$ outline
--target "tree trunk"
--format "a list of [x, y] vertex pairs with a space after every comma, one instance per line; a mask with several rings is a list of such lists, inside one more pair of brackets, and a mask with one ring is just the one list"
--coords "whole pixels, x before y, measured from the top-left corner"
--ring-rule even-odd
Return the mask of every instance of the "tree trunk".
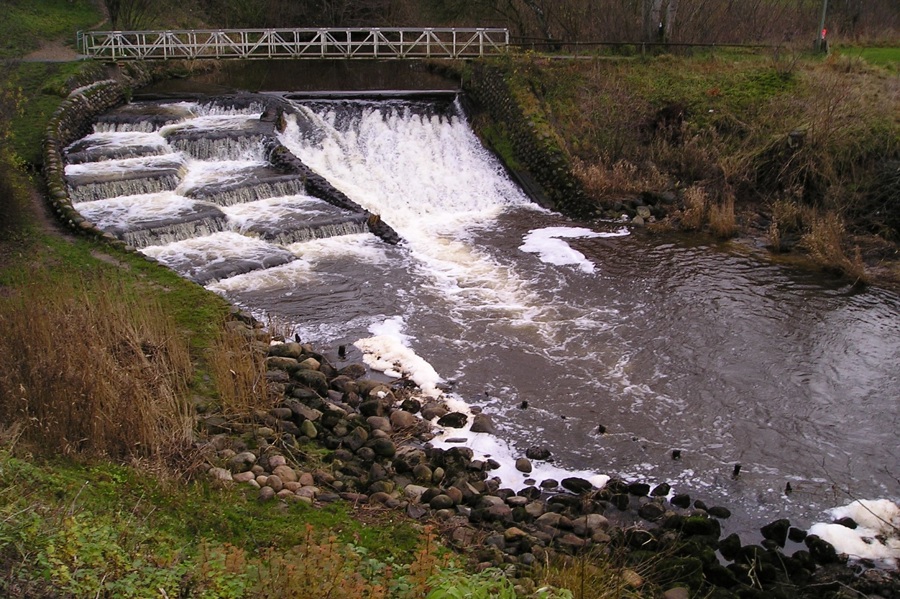
[[674, 30], [674, 25], [679, 2], [679, 0], [669, 0], [666, 13], [665, 24], [665, 29], [664, 40], [667, 42], [671, 41]]

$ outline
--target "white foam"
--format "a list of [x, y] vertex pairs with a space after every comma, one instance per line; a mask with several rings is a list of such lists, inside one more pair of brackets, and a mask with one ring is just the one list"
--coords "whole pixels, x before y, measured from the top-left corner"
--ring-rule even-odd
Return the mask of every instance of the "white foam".
[[384, 242], [371, 233], [358, 233], [289, 244], [286, 248], [300, 258], [315, 263], [337, 258], [342, 259], [349, 259], [358, 263], [377, 264], [385, 264], [389, 260]]
[[525, 252], [538, 254], [541, 261], [548, 264], [559, 265], [575, 265], [584, 273], [593, 273], [595, 269], [594, 264], [586, 258], [584, 254], [572, 248], [562, 239], [583, 238], [614, 237], [629, 235], [628, 229], [624, 227], [613, 233], [599, 233], [586, 228], [568, 227], [549, 227], [530, 231], [524, 238], [523, 243], [518, 248]]
[[443, 380], [429, 363], [417, 355], [408, 345], [412, 338], [402, 332], [405, 325], [403, 318], [398, 316], [370, 326], [373, 337], [361, 339], [354, 343], [363, 353], [363, 360], [371, 368], [393, 377], [407, 377], [418, 385], [423, 394], [430, 397], [438, 397], [442, 393], [437, 387]]
[[184, 156], [179, 153], [168, 153], [170, 154], [109, 160], [66, 165], [64, 173], [68, 176], [79, 176], [84, 175], [105, 176], [124, 175], [135, 170], [147, 171], [181, 169], [184, 165]]
[[161, 192], [161, 193], [126, 196], [120, 196], [109, 199], [82, 202], [78, 204], [78, 210], [86, 218], [101, 228], [108, 228], [114, 226], [125, 228], [132, 224], [158, 219], [171, 218], [190, 213], [197, 207], [206, 204], [179, 195], [173, 192]]
[[178, 189], [184, 193], [212, 184], [223, 185], [245, 181], [259, 168], [265, 166], [265, 162], [261, 160], [238, 160], [216, 161], [189, 160], [186, 164], [187, 171]]
[[410, 248], [416, 270], [446, 299], [470, 307], [488, 306], [492, 309], [509, 312], [507, 318], [529, 320], [533, 305], [539, 305], [526, 284], [511, 267], [499, 263], [485, 252], [466, 242], [471, 228], [489, 226], [508, 208], [539, 210], [505, 174], [499, 162], [482, 146], [463, 118], [414, 115], [400, 108], [373, 105], [361, 108], [351, 122], [344, 122], [335, 111], [316, 111], [301, 105], [300, 109], [322, 135], [312, 139], [301, 135], [295, 116], [291, 116], [280, 140], [307, 164], [367, 210], [379, 215], [398, 232]]
[[207, 285], [207, 288], [217, 293], [222, 294], [276, 290], [290, 292], [290, 290], [314, 282], [316, 277], [311, 263], [304, 260], [296, 260], [289, 263], [279, 266], [238, 275], [216, 281]]
[[239, 231], [243, 231], [255, 225], [274, 225], [281, 219], [296, 214], [301, 214], [309, 217], [332, 214], [334, 210], [326, 203], [319, 199], [303, 195], [297, 195], [264, 199], [251, 202], [241, 203], [221, 208], [227, 216], [230, 225]]
[[468, 404], [456, 394], [445, 394], [437, 387], [443, 380], [430, 364], [414, 352], [408, 344], [415, 339], [404, 333], [404, 318], [397, 316], [369, 327], [374, 336], [353, 343], [364, 352], [364, 362], [371, 368], [395, 377], [405, 376], [417, 384], [424, 395], [442, 400], [450, 410], [466, 414], [469, 418], [465, 428], [440, 430], [432, 442], [437, 447], [446, 449], [463, 446], [472, 449], [475, 459], [486, 460], [490, 458], [498, 462], [500, 467], [490, 472], [490, 476], [499, 478], [502, 486], [518, 490], [527, 486], [525, 479], [532, 479], [538, 482], [549, 479], [559, 480], [570, 477], [585, 478], [597, 488], [602, 488], [609, 480], [609, 476], [586, 470], [566, 470], [548, 462], [534, 461], [530, 473], [522, 473], [515, 468], [516, 459], [523, 456], [525, 452], [516, 451], [504, 440], [493, 434], [472, 432], [473, 414]]
[[258, 121], [258, 114], [255, 116], [248, 114], [209, 114], [196, 117], [176, 123], [163, 126], [158, 133], [164, 137], [177, 132], [186, 131], [234, 131], [244, 129], [253, 125], [255, 121]]
[[866, 559], [874, 561], [884, 568], [900, 568], [900, 506], [886, 498], [878, 500], [857, 500], [846, 506], [836, 508], [828, 511], [834, 519], [851, 518], [859, 525], [854, 530], [840, 524], [820, 523], [813, 525], [809, 530], [809, 534], [814, 534], [833, 545], [838, 552], [847, 554], [853, 559]]
[[168, 143], [162, 136], [155, 132], [128, 131], [130, 132], [96, 132], [88, 135], [78, 140], [71, 145], [67, 149], [71, 148], [74, 144], [83, 145], [87, 145], [92, 148], [96, 148], [103, 147], [112, 149], [126, 147], [167, 147]]
[[234, 259], [262, 262], [268, 257], [283, 251], [273, 244], [232, 232], [221, 232], [206, 236], [185, 240], [159, 246], [150, 246], [142, 249], [141, 252], [168, 265], [175, 265], [186, 262], [190, 262], [194, 264], [212, 265]]

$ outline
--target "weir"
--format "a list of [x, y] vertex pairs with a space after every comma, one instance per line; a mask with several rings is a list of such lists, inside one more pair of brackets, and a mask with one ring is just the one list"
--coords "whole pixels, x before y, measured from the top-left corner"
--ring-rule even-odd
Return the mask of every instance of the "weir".
[[122, 196], [141, 195], [175, 190], [180, 182], [180, 177], [174, 174], [149, 177], [137, 176], [133, 178], [92, 183], [70, 185], [69, 193], [74, 205], [82, 202], [99, 200]]

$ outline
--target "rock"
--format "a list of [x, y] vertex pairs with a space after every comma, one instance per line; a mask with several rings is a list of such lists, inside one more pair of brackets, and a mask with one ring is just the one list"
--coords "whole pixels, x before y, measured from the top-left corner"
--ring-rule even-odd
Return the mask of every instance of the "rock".
[[610, 525], [607, 518], [599, 514], [589, 514], [575, 519], [572, 523], [574, 533], [579, 536], [583, 537], [588, 536], [592, 536], [597, 532], [607, 530]]
[[835, 563], [839, 562], [838, 554], [833, 546], [816, 535], [808, 535], [804, 541], [809, 550], [812, 557], [816, 562], [823, 565]]
[[516, 460], [515, 465], [516, 470], [525, 473], [530, 473], [532, 470], [532, 466], [530, 461], [526, 458], [521, 458], [521, 457]]
[[374, 439], [371, 443], [371, 447], [377, 455], [384, 457], [393, 457], [396, 453], [396, 445], [389, 439]]
[[339, 375], [355, 380], [364, 377], [367, 373], [366, 367], [361, 364], [351, 364], [338, 371]]
[[321, 363], [314, 358], [311, 357], [306, 359], [299, 362], [298, 367], [304, 369], [315, 371], [319, 371], [321, 367]]
[[642, 518], [649, 521], [654, 522], [660, 519], [665, 513], [665, 508], [661, 505], [655, 502], [649, 502], [642, 505], [638, 510], [638, 515]]
[[530, 446], [526, 451], [526, 457], [533, 460], [546, 460], [551, 457], [551, 453], [549, 449], [543, 446]]
[[793, 527], [791, 527], [788, 532], [788, 537], [791, 541], [796, 542], [803, 542], [807, 536], [807, 532], [805, 530]]
[[741, 542], [739, 536], [735, 533], [733, 533], [720, 540], [719, 545], [719, 551], [726, 560], [733, 561], [739, 554], [741, 547]]
[[233, 473], [244, 472], [250, 470], [257, 460], [257, 457], [254, 453], [247, 451], [237, 454], [228, 460], [228, 469]]
[[427, 465], [423, 464], [417, 464], [413, 469], [412, 473], [416, 480], [422, 482], [431, 482], [433, 478], [433, 474], [431, 469]]
[[515, 527], [510, 527], [505, 530], [503, 534], [504, 540], [509, 543], [514, 543], [519, 541], [527, 537], [527, 533], [519, 528]]
[[552, 479], [546, 479], [540, 482], [540, 487], [544, 489], [556, 489], [559, 485], [559, 481]]
[[642, 577], [638, 573], [630, 569], [626, 569], [621, 572], [621, 577], [622, 581], [625, 585], [634, 589], [638, 589], [643, 585], [644, 581]]
[[645, 220], [650, 218], [651, 214], [651, 211], [649, 207], [644, 205], [638, 205], [635, 209], [638, 217], [639, 217]]
[[440, 426], [450, 428], [462, 428], [466, 425], [468, 418], [466, 415], [460, 412], [452, 412], [440, 417], [436, 423]]
[[318, 410], [309, 407], [299, 401], [293, 400], [289, 400], [285, 402], [291, 410], [296, 420], [301, 423], [308, 420], [314, 422], [318, 420], [322, 417], [322, 413]]
[[396, 450], [396, 454], [393, 461], [393, 466], [398, 473], [413, 472], [417, 466], [423, 465], [427, 465], [427, 458], [424, 451], [415, 447], [407, 445], [404, 445]]
[[385, 412], [383, 402], [378, 399], [370, 399], [360, 403], [358, 408], [361, 414], [367, 417], [383, 417]]
[[404, 496], [410, 501], [414, 502], [419, 502], [422, 496], [427, 490], [427, 488], [422, 486], [416, 485], [407, 485], [403, 490]]
[[300, 431], [302, 435], [307, 437], [310, 439], [315, 439], [318, 434], [317, 430], [312, 420], [304, 420], [300, 425]]
[[655, 497], [663, 497], [668, 495], [671, 490], [671, 486], [667, 483], [662, 483], [657, 486], [650, 492], [650, 496]]
[[454, 504], [453, 500], [448, 495], [444, 494], [439, 494], [430, 500], [429, 505], [433, 510], [447, 509], [452, 508]]
[[401, 410], [396, 410], [390, 414], [390, 423], [394, 429], [399, 430], [407, 429], [415, 427], [419, 424], [420, 419], [412, 413]]
[[539, 518], [541, 516], [546, 512], [546, 505], [541, 501], [533, 501], [525, 505], [525, 511], [527, 515], [533, 519]]
[[535, 523], [542, 526], [547, 526], [555, 528], [560, 528], [560, 523], [563, 517], [561, 514], [554, 512], [547, 512], [535, 519]]
[[232, 481], [233, 479], [232, 474], [229, 470], [222, 468], [215, 467], [208, 470], [208, 474], [211, 479], [215, 481]]
[[361, 427], [355, 427], [349, 434], [342, 439], [342, 445], [350, 450], [350, 451], [355, 452], [363, 446], [368, 439], [368, 432]]
[[232, 478], [235, 482], [246, 483], [251, 481], [255, 481], [256, 475], [251, 471], [247, 471], [240, 473], [234, 474]]
[[683, 509], [687, 509], [691, 504], [691, 500], [689, 494], [675, 494], [670, 501], [671, 504], [675, 506]]
[[492, 420], [488, 415], [481, 413], [474, 415], [472, 427], [470, 428], [471, 432], [482, 433], [489, 433], [493, 434], [495, 430]]
[[576, 477], [570, 477], [562, 480], [561, 485], [566, 489], [576, 494], [581, 494], [591, 490], [593, 486], [590, 482], [582, 478]]
[[304, 354], [302, 346], [298, 343], [292, 342], [287, 342], [289, 343], [276, 344], [270, 345], [268, 352], [270, 356], [294, 358], [296, 361]]
[[663, 599], [689, 599], [690, 595], [689, 590], [683, 587], [676, 587], [663, 592]]
[[392, 426], [390, 420], [386, 418], [377, 416], [369, 416], [366, 420], [370, 428], [374, 431], [379, 430], [389, 433], [393, 432]]
[[790, 523], [788, 519], [780, 519], [764, 526], [760, 529], [764, 538], [771, 540], [778, 544], [780, 547], [784, 547], [788, 534]]
[[635, 482], [628, 485], [628, 490], [629, 494], [640, 497], [643, 497], [648, 495], [650, 491], [650, 485], [645, 483]]
[[282, 479], [278, 476], [273, 474], [267, 477], [266, 486], [270, 487], [277, 493], [283, 489], [284, 487]]
[[276, 495], [276, 491], [270, 487], [264, 486], [259, 490], [257, 498], [259, 502], [265, 502], [274, 499]]
[[327, 379], [324, 373], [307, 369], [299, 369], [291, 373], [291, 378], [301, 384], [312, 390], [321, 397], [327, 397], [328, 389]]
[[[297, 474], [294, 469], [284, 464], [276, 466], [273, 470], [273, 475], [277, 475], [283, 482], [297, 482], [298, 478]], [[270, 463], [271, 466], [271, 460]]]
[[731, 514], [730, 510], [724, 507], [720, 506], [712, 506], [708, 511], [709, 515], [717, 518], [724, 519], [730, 518]]
[[451, 543], [459, 548], [465, 548], [470, 547], [474, 544], [477, 537], [477, 531], [471, 527], [461, 526], [453, 530], [450, 536]]

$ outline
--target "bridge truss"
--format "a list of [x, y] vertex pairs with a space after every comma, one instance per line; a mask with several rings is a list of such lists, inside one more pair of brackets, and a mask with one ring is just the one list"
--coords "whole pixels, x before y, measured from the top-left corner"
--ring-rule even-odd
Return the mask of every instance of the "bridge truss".
[[78, 33], [78, 46], [83, 54], [93, 58], [111, 60], [223, 59], [377, 59], [472, 58], [505, 52], [509, 45], [509, 31], [501, 28], [364, 28], [318, 29], [169, 30], [165, 31], [87, 31]]

